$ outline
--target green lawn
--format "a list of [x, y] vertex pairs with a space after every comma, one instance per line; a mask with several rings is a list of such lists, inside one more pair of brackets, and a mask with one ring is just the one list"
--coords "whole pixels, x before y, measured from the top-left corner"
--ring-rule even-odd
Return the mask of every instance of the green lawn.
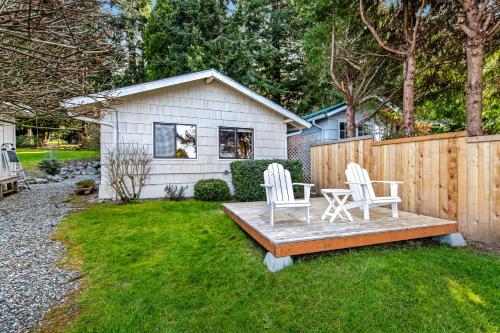
[[84, 273], [84, 291], [77, 300], [80, 312], [66, 329], [70, 332], [200, 332], [282, 332], [500, 332], [500, 260], [498, 256], [469, 248], [454, 249], [443, 246], [402, 246], [376, 247], [340, 252], [336, 255], [320, 255], [309, 257], [278, 273], [268, 273], [262, 262], [264, 254], [221, 210], [219, 204], [192, 201], [176, 202], [149, 201], [128, 205], [100, 204], [82, 212], [71, 215], [59, 228], [57, 235], [69, 248], [71, 261], [79, 262]]
[[55, 158], [61, 161], [73, 160], [78, 159], [99, 158], [99, 151], [81, 150], [52, 150], [52, 152], [47, 149], [27, 149], [21, 148], [16, 150], [22, 164], [24, 168], [33, 168], [37, 166], [40, 161], [44, 159]]

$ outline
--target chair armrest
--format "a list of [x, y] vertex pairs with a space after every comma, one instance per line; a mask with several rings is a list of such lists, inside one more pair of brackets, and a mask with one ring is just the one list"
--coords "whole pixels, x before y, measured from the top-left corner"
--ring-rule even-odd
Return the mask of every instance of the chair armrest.
[[292, 185], [303, 186], [311, 187], [315, 186], [314, 184], [298, 183], [292, 183]]
[[312, 184], [300, 183], [292, 183], [292, 185], [297, 186], [303, 186], [304, 188], [304, 200], [309, 201], [310, 198], [311, 188], [316, 185]]
[[352, 182], [345, 182], [345, 184], [358, 185], [362, 185], [366, 186], [368, 184], [364, 183]]
[[397, 184], [402, 184], [405, 182], [399, 181], [387, 181], [373, 180], [375, 181], [371, 181], [371, 183], [382, 183]]

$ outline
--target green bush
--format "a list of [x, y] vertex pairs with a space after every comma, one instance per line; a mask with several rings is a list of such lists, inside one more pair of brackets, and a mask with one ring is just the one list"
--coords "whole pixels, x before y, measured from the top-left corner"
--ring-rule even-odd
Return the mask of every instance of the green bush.
[[61, 166], [61, 165], [57, 160], [53, 159], [47, 159], [39, 162], [38, 166], [41, 170], [50, 175], [55, 175], [59, 173]]
[[224, 201], [230, 199], [230, 193], [229, 188], [226, 182], [220, 179], [208, 179], [204, 180], [201, 180], [196, 183], [194, 187], [194, 195], [195, 199], [199, 200], [208, 201]]
[[[264, 183], [263, 172], [267, 169], [269, 164], [274, 163], [278, 163], [284, 166], [284, 168], [290, 171], [292, 182], [303, 182], [302, 162], [297, 160], [246, 160], [244, 161], [236, 161], [231, 163], [232, 180], [235, 190], [235, 194], [238, 199], [242, 201], [261, 201], [266, 199], [265, 189], [259, 185]], [[294, 192], [297, 197], [301, 195], [302, 188], [298, 186], [294, 187]]]
[[35, 137], [23, 135], [19, 135], [17, 136], [16, 137], [16, 146], [19, 147], [37, 147], [41, 146], [41, 140]]
[[81, 180], [76, 183], [77, 188], [89, 188], [95, 186], [95, 180], [93, 179], [84, 179], [86, 180]]

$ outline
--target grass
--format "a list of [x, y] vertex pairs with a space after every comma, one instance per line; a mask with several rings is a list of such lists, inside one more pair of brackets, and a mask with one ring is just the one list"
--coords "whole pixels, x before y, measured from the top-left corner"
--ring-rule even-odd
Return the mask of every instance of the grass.
[[59, 150], [39, 149], [28, 149], [20, 148], [16, 150], [19, 157], [24, 168], [35, 168], [41, 160], [52, 158], [55, 158], [61, 161], [73, 160], [80, 159], [99, 158], [99, 151], [83, 150]]
[[150, 201], [127, 205], [99, 204], [85, 211], [70, 215], [58, 230], [56, 237], [64, 242], [69, 249], [70, 261], [80, 263], [84, 276], [84, 290], [77, 300], [80, 312], [65, 330], [69, 332], [261, 332], [401, 332], [409, 331], [430, 332], [500, 332], [500, 259], [497, 255], [468, 248], [454, 249], [439, 245], [425, 246], [391, 246], [366, 248], [303, 258], [287, 269], [274, 274], [267, 272], [262, 262], [264, 254], [221, 210], [219, 204], [192, 201], [174, 202]]

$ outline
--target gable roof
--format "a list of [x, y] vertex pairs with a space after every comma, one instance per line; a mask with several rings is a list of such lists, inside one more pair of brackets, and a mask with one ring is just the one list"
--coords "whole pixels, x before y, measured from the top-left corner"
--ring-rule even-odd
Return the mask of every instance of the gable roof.
[[311, 124], [299, 116], [291, 112], [245, 86], [225, 75], [213, 69], [186, 74], [134, 85], [129, 86], [109, 91], [97, 93], [87, 96], [81, 96], [68, 99], [62, 102], [62, 106], [69, 109], [101, 102], [106, 100], [105, 96], [114, 98], [123, 97], [172, 86], [197, 80], [212, 78], [236, 90], [251, 99], [281, 114], [299, 125], [307, 128], [311, 127]]
[[344, 102], [338, 104], [334, 105], [328, 107], [315, 112], [311, 113], [307, 115], [303, 116], [303, 118], [309, 121], [312, 121], [328, 117], [346, 110], [348, 105]]

